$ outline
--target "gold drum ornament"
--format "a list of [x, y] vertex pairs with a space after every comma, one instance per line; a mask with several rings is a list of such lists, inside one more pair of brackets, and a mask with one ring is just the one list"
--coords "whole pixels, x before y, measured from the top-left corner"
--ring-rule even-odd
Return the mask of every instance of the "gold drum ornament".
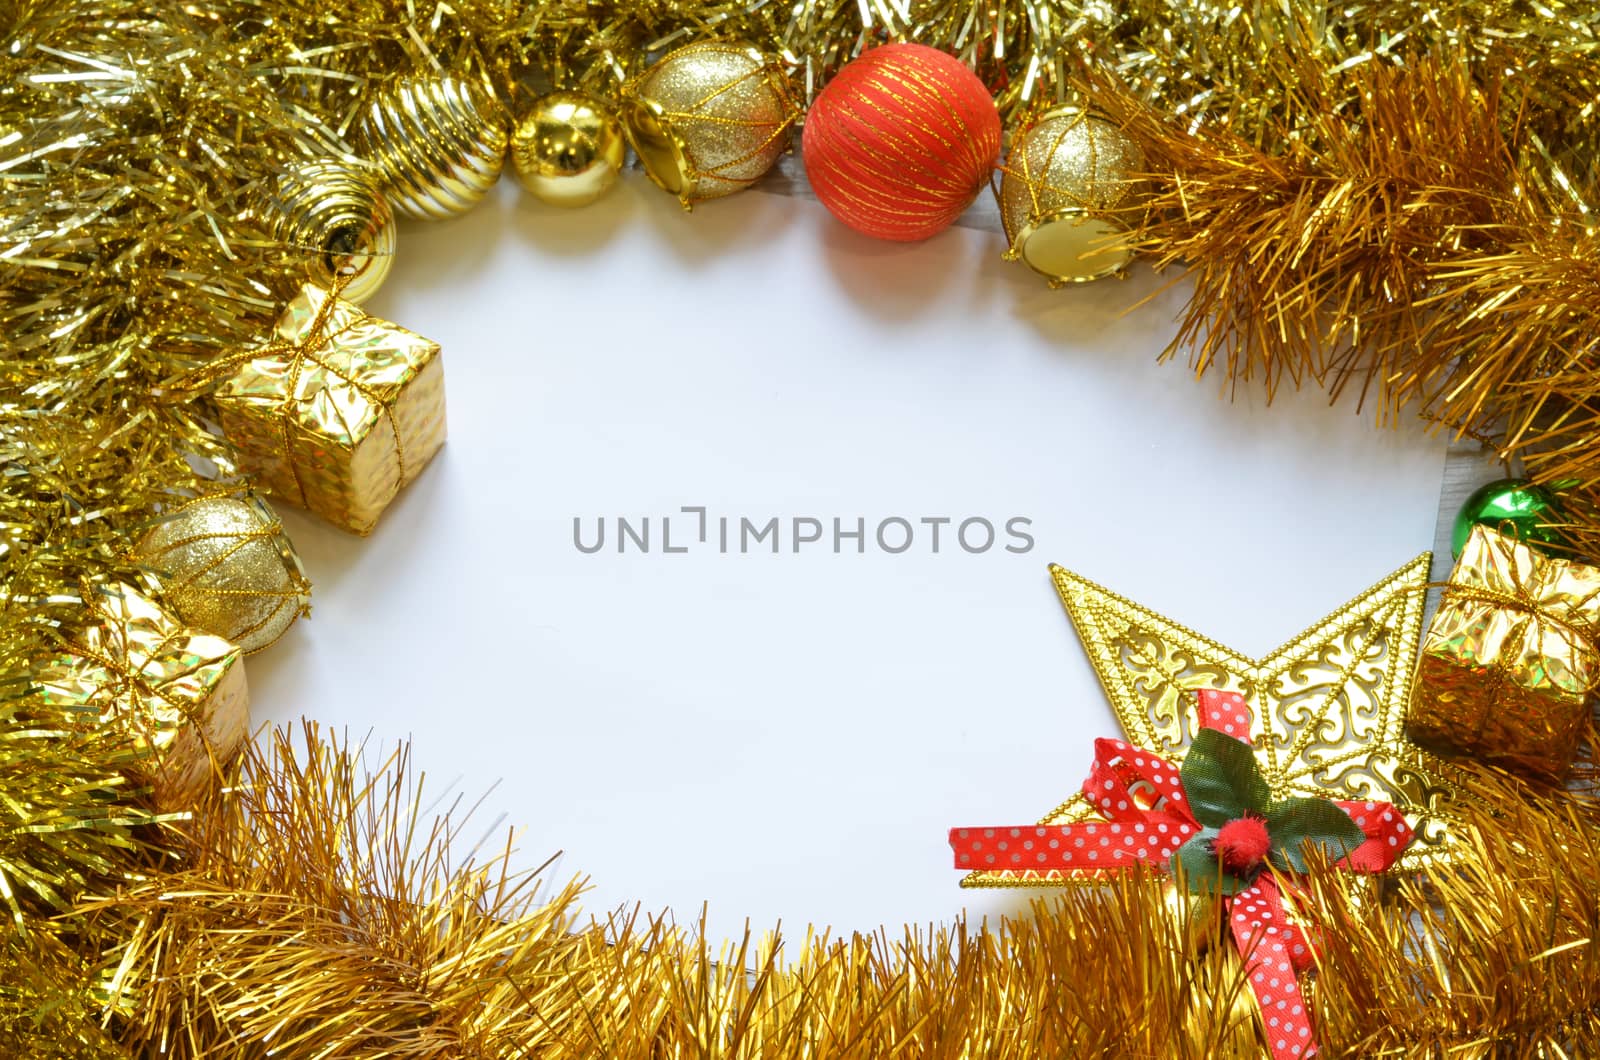
[[1140, 175], [1145, 163], [1141, 147], [1118, 126], [1071, 105], [1050, 109], [1016, 134], [1003, 168], [998, 198], [1008, 245], [1007, 260], [1021, 260], [1056, 286], [1093, 280], [1122, 271], [1136, 253], [1127, 239], [1132, 218], [1147, 190]]
[[696, 202], [724, 196], [748, 187], [770, 169], [789, 145], [789, 131], [800, 113], [779, 64], [751, 45], [728, 42], [703, 42], [676, 49], [623, 85], [621, 114], [627, 137], [652, 181], [681, 200], [686, 209]]
[[259, 651], [277, 641], [298, 618], [309, 611], [310, 584], [277, 515], [254, 493], [198, 497], [167, 514], [140, 539], [133, 556], [150, 568], [160, 582], [166, 604], [184, 624], [227, 639], [247, 653]]

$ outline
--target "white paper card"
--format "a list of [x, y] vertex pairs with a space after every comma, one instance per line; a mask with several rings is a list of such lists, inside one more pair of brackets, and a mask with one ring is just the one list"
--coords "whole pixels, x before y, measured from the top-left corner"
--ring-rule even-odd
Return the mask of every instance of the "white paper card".
[[[362, 541], [289, 509], [282, 513], [315, 585], [315, 617], [249, 665], [256, 719], [287, 724], [303, 713], [381, 744], [408, 737], [435, 790], [454, 784], [471, 799], [497, 781], [478, 821], [521, 825], [518, 862], [528, 868], [563, 850], [562, 873], [591, 876], [590, 911], [638, 902], [691, 923], [709, 901], [714, 932], [821, 924], [849, 932], [1020, 908], [1025, 894], [960, 891], [944, 836], [949, 826], [1030, 823], [1075, 792], [1091, 762], [1093, 738], [1117, 729], [1045, 572], [1056, 561], [1250, 654], [1266, 652], [1426, 548], [1432, 541], [1444, 446], [1415, 428], [1389, 430], [1316, 392], [1282, 394], [1270, 408], [1250, 389], [1219, 401], [1220, 376], [1195, 382], [1181, 364], [1156, 364], [1183, 299], [1179, 289], [1123, 314], [1164, 282], [1150, 274], [1055, 292], [1021, 266], [1001, 263], [998, 234], [956, 228], [920, 246], [878, 244], [843, 229], [816, 204], [752, 191], [685, 214], [633, 173], [605, 201], [570, 214], [536, 204], [510, 184], [459, 221], [403, 225], [395, 271], [367, 309], [443, 343], [451, 425], [447, 447]], [[973, 553], [958, 536], [963, 520], [989, 520], [996, 542]], [[649, 552], [617, 537], [621, 516], [636, 537], [649, 519]], [[966, 545], [984, 543], [983, 523], [969, 523]]]

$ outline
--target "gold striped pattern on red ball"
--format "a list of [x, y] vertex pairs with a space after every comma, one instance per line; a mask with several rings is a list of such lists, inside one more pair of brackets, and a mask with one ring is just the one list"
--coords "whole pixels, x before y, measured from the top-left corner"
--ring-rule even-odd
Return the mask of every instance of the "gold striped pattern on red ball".
[[819, 199], [844, 223], [874, 237], [904, 241], [925, 239], [953, 223], [988, 180], [1001, 148], [1001, 121], [988, 91], [979, 79], [953, 56], [919, 44], [894, 44], [872, 49], [844, 67], [817, 97], [807, 115], [802, 146], [808, 177]]

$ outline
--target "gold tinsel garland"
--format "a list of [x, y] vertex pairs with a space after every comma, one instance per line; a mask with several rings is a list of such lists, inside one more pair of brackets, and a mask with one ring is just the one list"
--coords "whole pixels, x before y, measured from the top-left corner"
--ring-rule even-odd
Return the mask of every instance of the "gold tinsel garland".
[[[128, 0], [0, 0], [0, 471], [0, 892], [8, 922], [0, 949], [0, 1054], [21, 1056], [498, 1055], [1247, 1055], [1255, 1049], [1254, 1013], [1240, 1007], [1241, 971], [1224, 946], [1194, 951], [1194, 923], [1172, 920], [1156, 880], [1066, 894], [999, 933], [954, 929], [786, 942], [753, 936], [739, 953], [712, 952], [693, 931], [637, 914], [588, 925], [572, 887], [544, 896], [497, 866], [450, 866], [445, 827], [425, 818], [400, 756], [363, 773], [352, 750], [314, 730], [248, 752], [236, 785], [184, 822], [153, 823], [121, 781], [130, 750], [91, 719], [50, 714], [27, 695], [30, 662], [59, 644], [85, 575], [127, 574], [127, 531], [218, 478], [236, 478], [232, 455], [174, 381], [262, 332], [317, 248], [278, 245], [254, 208], [287, 161], [342, 154], [352, 120], [388, 79], [435, 68], [510, 90], [533, 79], [606, 95], [653, 50], [708, 33], [735, 32], [785, 57], [811, 90], [867, 43], [911, 38], [962, 54], [1014, 111], [1076, 91], [1126, 125], [1146, 148], [1158, 192], [1138, 231], [1150, 252], [1194, 271], [1195, 292], [1182, 339], [1233, 380], [1363, 386], [1388, 414], [1416, 397], [1438, 418], [1524, 456], [1541, 479], [1577, 478], [1576, 498], [1600, 499], [1600, 373], [1594, 348], [1600, 274], [1592, 235], [1600, 15], [1571, 3], [1531, 8], [1495, 1], [1214, 4], [1176, 0], [750, 4], [352, 0], [334, 10], [282, 0], [223, 0], [210, 6]], [[1319, 918], [1338, 927], [1315, 984], [1317, 1026], [1330, 1056], [1600, 1053], [1600, 817], [1590, 795], [1535, 792], [1482, 772], [1480, 795], [1500, 813], [1475, 819], [1470, 857], [1399, 882], [1357, 915], [1335, 881], [1317, 884]], [[1600, 552], [1600, 515], [1578, 503], [1574, 539]]]
[[[1389, 419], [1416, 401], [1427, 416], [1522, 461], [1535, 479], [1567, 488], [1569, 536], [1580, 554], [1600, 553], [1600, 370], [1592, 321], [1600, 307], [1600, 264], [1594, 211], [1600, 204], [1600, 8], [1562, 2], [1535, 10], [1491, 0], [1469, 0], [1426, 8], [1403, 1], [1323, 8], [1305, 4], [1247, 6], [1227, 25], [1173, 24], [1139, 35], [1140, 48], [1081, 70], [1076, 86], [1134, 134], [1150, 163], [1154, 194], [1136, 223], [1141, 244], [1159, 264], [1183, 263], [1195, 286], [1171, 354], [1188, 348], [1197, 373], [1220, 367], [1232, 381], [1358, 389]], [[1228, 56], [1225, 78], [1201, 60], [1201, 54]]]
[[[1145, 878], [1035, 901], [1034, 917], [991, 931], [916, 928], [854, 937], [751, 935], [733, 948], [712, 948], [697, 929], [635, 912], [587, 922], [575, 883], [541, 896], [532, 877], [507, 877], [500, 854], [453, 869], [447, 848], [465, 822], [429, 820], [401, 749], [366, 771], [360, 751], [309, 726], [248, 751], [239, 780], [175, 844], [185, 867], [85, 905], [78, 918], [89, 935], [120, 940], [121, 1041], [136, 1054], [205, 1057], [257, 1056], [269, 1043], [283, 1054], [351, 1058], [375, 1056], [1159, 1056], [1190, 1060], [1255, 1054], [1254, 1011], [1238, 1007], [1244, 972], [1231, 947], [1205, 944], [1218, 926], [1202, 904], [1174, 918], [1161, 880]], [[1503, 810], [1497, 818], [1469, 812], [1473, 857], [1394, 883], [1382, 902], [1357, 905], [1337, 876], [1314, 877], [1312, 905], [1337, 940], [1324, 948], [1313, 1002], [1327, 1055], [1419, 1057], [1454, 1049], [1512, 1046], [1514, 1056], [1556, 1046], [1578, 1056], [1600, 1049], [1600, 975], [1589, 942], [1600, 929], [1600, 822], [1593, 803], [1482, 775], [1476, 797]]]

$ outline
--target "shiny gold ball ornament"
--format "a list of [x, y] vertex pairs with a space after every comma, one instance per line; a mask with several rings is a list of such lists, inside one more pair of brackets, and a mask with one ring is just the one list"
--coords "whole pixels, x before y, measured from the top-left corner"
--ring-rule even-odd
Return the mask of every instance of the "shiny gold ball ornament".
[[511, 161], [516, 178], [532, 194], [546, 204], [565, 207], [579, 207], [595, 201], [613, 185], [624, 161], [626, 145], [619, 121], [603, 104], [585, 95], [571, 92], [558, 92], [539, 98], [518, 120], [511, 136]]
[[703, 42], [680, 47], [623, 84], [621, 116], [628, 139], [652, 181], [679, 198], [684, 207], [745, 189], [769, 170], [789, 145], [789, 131], [800, 113], [779, 63], [752, 46], [733, 42]]
[[159, 579], [165, 602], [184, 623], [228, 640], [248, 652], [259, 651], [276, 641], [309, 607], [310, 587], [293, 547], [275, 513], [256, 495], [248, 493], [198, 498], [173, 511], [138, 541], [133, 558], [151, 568]]
[[378, 290], [389, 271], [396, 248], [397, 232], [391, 208], [379, 188], [376, 173], [361, 162], [325, 159], [301, 161], [287, 166], [270, 187], [263, 214], [275, 238], [290, 246], [318, 252], [311, 260], [311, 281], [327, 287], [340, 274], [348, 280], [342, 294], [347, 300], [360, 302]]
[[1006, 259], [1020, 259], [1055, 285], [1098, 279], [1122, 271], [1135, 255], [1126, 238], [1146, 188], [1140, 176], [1145, 160], [1140, 146], [1118, 126], [1071, 105], [1050, 109], [1015, 134], [1004, 166], [999, 196], [1003, 224], [1009, 243]]
[[357, 149], [381, 171], [385, 191], [395, 210], [403, 216], [418, 219], [444, 219], [465, 212], [485, 196], [500, 176], [509, 136], [509, 116], [495, 95], [480, 82], [447, 76], [398, 79], [374, 100], [353, 131]]

